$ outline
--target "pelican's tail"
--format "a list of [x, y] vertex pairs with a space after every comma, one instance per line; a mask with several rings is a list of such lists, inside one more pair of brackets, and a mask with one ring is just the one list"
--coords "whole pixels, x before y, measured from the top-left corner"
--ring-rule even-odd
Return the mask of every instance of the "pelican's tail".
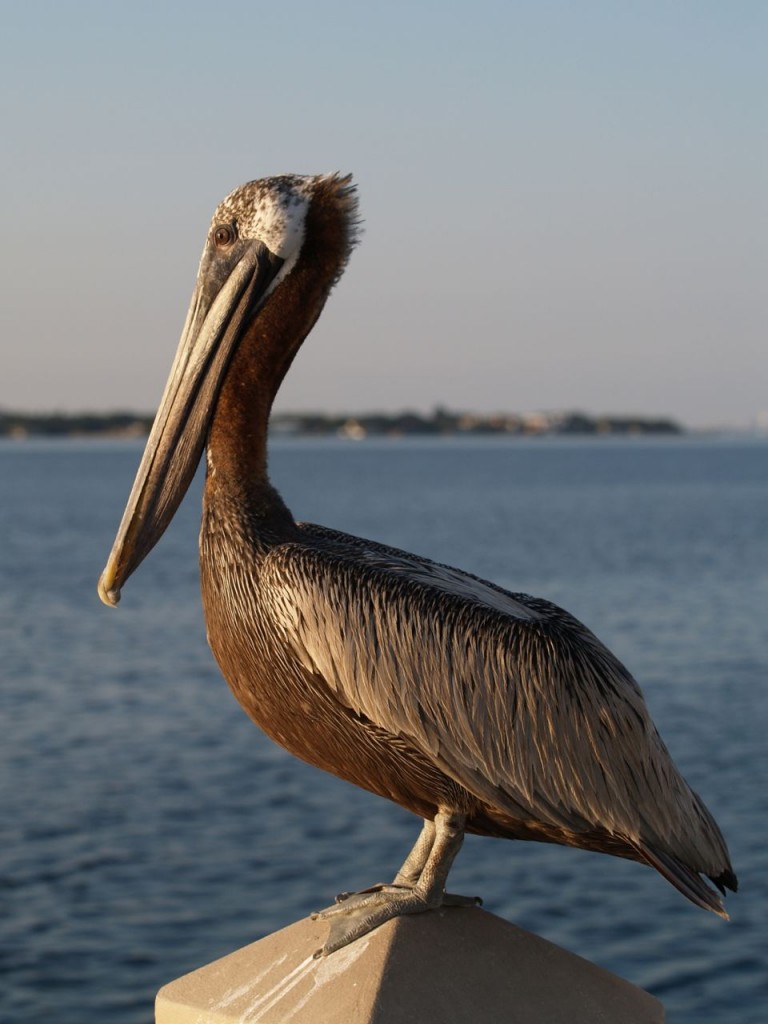
[[[686, 897], [698, 906], [711, 911], [728, 921], [729, 916], [720, 897], [704, 880], [699, 873], [686, 865], [672, 855], [640, 843], [638, 848], [646, 862], [661, 874]], [[724, 896], [726, 888], [736, 892], [738, 885], [736, 876], [729, 866], [717, 876], [712, 875], [708, 876]]]

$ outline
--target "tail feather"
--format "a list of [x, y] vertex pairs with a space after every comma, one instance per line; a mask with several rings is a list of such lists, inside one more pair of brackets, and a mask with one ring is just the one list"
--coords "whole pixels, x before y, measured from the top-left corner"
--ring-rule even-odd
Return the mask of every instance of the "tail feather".
[[715, 884], [723, 895], [726, 895], [725, 889], [728, 889], [734, 892], [738, 891], [738, 879], [734, 872], [730, 868], [716, 876], [709, 876], [711, 881]]
[[[684, 895], [695, 904], [714, 913], [728, 921], [729, 916], [719, 895], [706, 884], [701, 875], [671, 855], [645, 845], [640, 845], [639, 850], [646, 862], [653, 867]], [[725, 896], [725, 886], [736, 892], [737, 884], [736, 875], [729, 869], [711, 879]]]

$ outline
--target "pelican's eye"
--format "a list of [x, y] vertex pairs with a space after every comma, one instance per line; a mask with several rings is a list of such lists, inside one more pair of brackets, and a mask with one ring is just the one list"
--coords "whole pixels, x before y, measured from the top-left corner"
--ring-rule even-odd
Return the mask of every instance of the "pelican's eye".
[[236, 238], [236, 230], [233, 224], [221, 224], [214, 227], [212, 233], [212, 239], [216, 248], [221, 249], [229, 248], [234, 242]]

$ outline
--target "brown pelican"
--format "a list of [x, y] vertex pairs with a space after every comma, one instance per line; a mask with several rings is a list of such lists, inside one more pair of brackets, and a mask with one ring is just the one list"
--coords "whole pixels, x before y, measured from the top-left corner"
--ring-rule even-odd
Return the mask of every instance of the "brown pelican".
[[271, 405], [286, 372], [344, 269], [357, 234], [356, 195], [348, 177], [277, 176], [249, 183], [232, 192], [215, 211], [175, 361], [98, 591], [106, 604], [117, 604], [122, 586], [162, 534], [177, 509], [205, 448], [207, 465], [200, 544], [201, 584], [210, 646], [238, 702], [269, 736], [299, 758], [402, 805], [424, 819], [423, 832], [392, 883], [349, 895], [320, 914], [331, 922], [326, 954], [395, 916], [473, 899], [445, 893], [446, 877], [466, 833], [558, 843], [628, 858], [654, 867], [692, 902], [726, 917], [721, 899], [702, 877], [707, 875], [722, 893], [737, 886], [723, 837], [705, 805], [680, 776], [651, 720], [637, 683], [590, 631], [565, 611], [544, 600], [510, 592], [462, 571], [390, 547], [295, 520], [267, 476], [267, 426]]

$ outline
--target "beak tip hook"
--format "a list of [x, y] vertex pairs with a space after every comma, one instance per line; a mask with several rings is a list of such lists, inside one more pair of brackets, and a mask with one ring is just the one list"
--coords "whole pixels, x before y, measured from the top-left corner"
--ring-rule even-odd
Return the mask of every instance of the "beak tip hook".
[[111, 607], [116, 607], [120, 600], [121, 592], [119, 587], [109, 587], [107, 580], [107, 570], [100, 577], [97, 587], [99, 596], [103, 603]]

